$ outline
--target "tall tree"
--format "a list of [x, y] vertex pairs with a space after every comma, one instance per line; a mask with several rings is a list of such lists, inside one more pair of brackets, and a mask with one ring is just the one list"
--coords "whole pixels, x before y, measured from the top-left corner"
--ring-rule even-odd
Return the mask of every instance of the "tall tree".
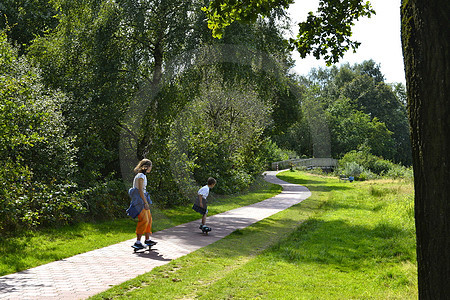
[[[411, 165], [412, 161], [411, 156], [409, 134], [409, 127], [406, 106], [401, 95], [402, 85], [392, 86], [384, 83], [384, 77], [379, 68], [372, 59], [352, 66], [348, 63], [338, 67], [334, 66], [328, 69], [312, 70], [308, 77], [309, 81], [318, 86], [318, 92], [321, 96], [320, 98], [328, 107], [332, 107], [334, 103], [342, 98], [347, 98], [351, 101], [352, 108], [367, 114], [372, 119], [377, 118], [378, 121], [384, 123], [388, 130], [392, 132], [392, 138], [394, 143], [386, 142], [384, 145], [377, 142], [379, 147], [371, 147], [382, 150], [375, 154], [405, 165]], [[385, 146], [384, 150], [381, 146]]]
[[[446, 299], [450, 274], [450, 257], [446, 254], [450, 248], [450, 225], [448, 219], [450, 215], [450, 188], [448, 181], [450, 171], [449, 166], [450, 130], [448, 96], [450, 75], [449, 44], [450, 28], [447, 23], [450, 18], [450, 2], [435, 0], [402, 0], [402, 45], [406, 75], [407, 89], [415, 184], [415, 204], [419, 285], [419, 297], [425, 299]], [[237, 19], [221, 13], [219, 5], [230, 6], [231, 1], [216, 0], [209, 6], [211, 27], [232, 22]], [[262, 1], [267, 5], [261, 6], [261, 1], [247, 0], [245, 6], [265, 8], [287, 7], [291, 1]], [[351, 2], [349, 1], [319, 1], [331, 4]], [[260, 9], [249, 13], [253, 15], [266, 12]], [[233, 12], [241, 6], [235, 4]], [[361, 1], [353, 1], [361, 4]]]
[[448, 287], [450, 275], [450, 256], [448, 255], [450, 247], [450, 185], [448, 184], [450, 176], [450, 109], [448, 92], [450, 88], [450, 49], [449, 45], [450, 27], [448, 23], [450, 19], [450, 2], [434, 0], [411, 0], [402, 2], [402, 43], [406, 75], [407, 93], [411, 131], [415, 188], [415, 215], [416, 221], [419, 297], [423, 299], [444, 299], [448, 297]]
[[[124, 0], [112, 1], [78, 1], [56, 0], [52, 2], [58, 11], [59, 24], [55, 31], [34, 43], [30, 51], [43, 69], [47, 84], [61, 89], [73, 95], [73, 101], [66, 106], [64, 111], [73, 135], [78, 136], [77, 145], [80, 149], [78, 159], [82, 174], [80, 178], [82, 182], [88, 184], [110, 172], [119, 170], [119, 157], [117, 151], [123, 119], [129, 103], [141, 86], [145, 83], [156, 87], [161, 79], [164, 60], [180, 52], [190, 32], [189, 2], [177, 0], [165, 1], [156, 0], [150, 1]], [[149, 97], [156, 111], [165, 104], [158, 105], [155, 98]]]

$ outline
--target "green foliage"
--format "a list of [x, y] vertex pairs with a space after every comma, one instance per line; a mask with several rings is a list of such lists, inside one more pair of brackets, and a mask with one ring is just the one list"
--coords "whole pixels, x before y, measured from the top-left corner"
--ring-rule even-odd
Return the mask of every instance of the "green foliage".
[[217, 192], [226, 194], [236, 192], [248, 186], [256, 175], [261, 173], [266, 165], [266, 160], [262, 156], [263, 152], [258, 150], [263, 141], [261, 137], [270, 116], [270, 107], [261, 102], [256, 92], [250, 90], [243, 85], [228, 85], [216, 79], [211, 79], [202, 86], [200, 96], [191, 102], [178, 117], [172, 128], [171, 147], [172, 157], [182, 157], [186, 158], [184, 169], [188, 172], [192, 172], [194, 180], [201, 185], [211, 176], [217, 179], [218, 183], [215, 188]]
[[371, 154], [368, 148], [363, 148], [359, 151], [353, 150], [345, 154], [341, 160], [339, 160], [339, 164], [355, 163], [361, 166], [370, 170], [378, 175], [390, 169], [393, 164], [391, 162], [381, 159], [375, 155]]
[[346, 152], [368, 146], [373, 154], [404, 165], [411, 165], [411, 153], [409, 139], [409, 129], [404, 98], [404, 88], [401, 84], [391, 85], [384, 84], [384, 77], [379, 68], [372, 59], [352, 66], [345, 64], [339, 68], [335, 67], [324, 69], [313, 69], [307, 78], [298, 78], [298, 85], [303, 86], [300, 90], [301, 108], [296, 108], [299, 110], [297, 120], [283, 131], [274, 134], [272, 138], [281, 148], [295, 150], [298, 156], [319, 157], [330, 157], [341, 158]]
[[[360, 44], [350, 39], [352, 34], [351, 27], [361, 17], [369, 17], [375, 13], [369, 2], [345, 0], [346, 1], [327, 0], [320, 0], [319, 7], [316, 15], [310, 12], [306, 21], [299, 24], [299, 33], [296, 39], [291, 39], [291, 44], [296, 47], [302, 58], [311, 53], [317, 58], [323, 57], [329, 65], [338, 61], [350, 47], [354, 52]], [[208, 26], [212, 31], [214, 37], [221, 38], [224, 34], [224, 29], [235, 21], [251, 22], [255, 22], [259, 15], [265, 16], [269, 16], [272, 11], [276, 9], [285, 9], [293, 2], [292, 0], [262, 1], [243, 1], [215, 0], [209, 2], [209, 6], [202, 9], [207, 12]]]
[[281, 133], [274, 135], [271, 137], [280, 147], [284, 149], [288, 149], [295, 152], [295, 156], [313, 157], [312, 141], [312, 137], [313, 131], [310, 125], [301, 108], [298, 108], [300, 117], [299, 120], [287, 128]]
[[79, 150], [76, 160], [80, 169], [75, 179], [81, 186], [86, 187], [118, 168], [118, 156], [117, 152], [121, 120], [136, 83], [136, 74], [128, 70], [140, 70], [136, 64], [127, 64], [133, 55], [129, 41], [121, 35], [120, 8], [116, 3], [104, 1], [95, 1], [75, 2], [62, 0], [52, 2], [59, 12], [58, 16], [59, 24], [56, 30], [45, 36], [37, 39], [30, 48], [30, 54], [43, 70], [45, 82], [49, 86], [60, 89], [71, 96], [63, 108], [69, 134], [76, 137], [75, 144]]
[[384, 175], [385, 177], [397, 179], [407, 179], [411, 181], [413, 180], [413, 176], [414, 176], [412, 167], [406, 167], [401, 165], [393, 164], [390, 169], [385, 172]]
[[70, 137], [65, 136], [66, 127], [61, 112], [61, 106], [67, 101], [67, 97], [59, 92], [46, 89], [43, 85], [39, 70], [34, 67], [24, 58], [18, 56], [17, 50], [9, 45], [5, 33], [1, 31], [0, 36], [0, 89], [0, 157], [2, 161], [23, 157], [26, 165], [30, 167], [36, 179], [49, 181], [55, 179], [62, 179], [73, 174], [74, 168], [73, 157], [76, 153]]
[[364, 172], [364, 168], [355, 162], [348, 162], [343, 164], [343, 168], [341, 172], [344, 174], [346, 174], [348, 176], [352, 176], [356, 178], [357, 178]]
[[366, 144], [378, 155], [389, 155], [393, 146], [392, 133], [386, 128], [385, 124], [380, 122], [377, 118], [372, 118], [367, 114], [359, 110], [353, 108], [349, 99], [344, 98], [337, 100], [329, 106], [326, 113], [329, 121], [333, 150], [333, 154], [338, 157], [347, 152]]
[[[278, 145], [270, 139], [266, 139], [261, 145], [259, 148], [260, 156], [265, 158], [266, 159], [268, 163], [287, 160], [296, 156], [296, 155], [295, 151], [289, 150], [284, 150], [278, 147]], [[269, 165], [266, 167], [270, 167]]]
[[381, 158], [370, 153], [370, 148], [362, 148], [358, 151], [354, 150], [347, 153], [339, 161], [339, 166], [338, 173], [349, 176], [353, 176], [361, 180], [372, 179], [376, 177], [383, 177], [397, 179], [406, 179], [411, 180], [413, 175], [412, 172], [412, 168], [392, 163], [392, 162]]
[[287, 8], [294, 0], [284, 0], [270, 1], [266, 0], [258, 1], [227, 1], [222, 0], [218, 1], [210, 1], [208, 7], [201, 8], [207, 13], [208, 21], [208, 28], [212, 30], [213, 37], [222, 38], [225, 28], [230, 25], [235, 21], [255, 22], [259, 14], [266, 16], [276, 7], [280, 7]]
[[2, 0], [0, 7], [0, 30], [4, 29], [8, 29], [8, 38], [19, 47], [21, 53], [23, 53], [26, 48], [36, 36], [43, 35], [47, 30], [51, 30], [57, 26], [58, 22], [55, 16], [57, 13], [56, 11], [48, 0], [29, 0], [25, 1], [9, 0]]
[[80, 195], [69, 181], [66, 183], [43, 183], [35, 180], [30, 170], [20, 161], [2, 160], [0, 167], [0, 182], [2, 186], [0, 190], [0, 228], [3, 236], [20, 229], [54, 225], [64, 225], [78, 220], [85, 211]]
[[[154, 161], [155, 169], [151, 184], [155, 185], [154, 195], [163, 197], [162, 202], [179, 203], [184, 194], [176, 189], [180, 184], [174, 174], [168, 145], [171, 125], [188, 102], [199, 96], [199, 83], [208, 79], [203, 73], [200, 66], [198, 71], [191, 63], [204, 58], [218, 60], [217, 64], [225, 81], [233, 81], [235, 77], [258, 84], [254, 88], [264, 100], [280, 107], [273, 113], [274, 121], [270, 131], [281, 131], [283, 127], [296, 120], [296, 109], [290, 109], [299, 103], [290, 89], [288, 80], [283, 79], [290, 64], [288, 51], [274, 18], [268, 18], [252, 26], [230, 28], [233, 32], [233, 38], [224, 42], [231, 44], [230, 51], [206, 53], [196, 52], [197, 47], [210, 43], [222, 44], [216, 41], [212, 42], [209, 34], [205, 34], [205, 18], [198, 2], [172, 0], [163, 2], [126, 0], [113, 2], [109, 1], [90, 1], [78, 2], [59, 0], [53, 2], [59, 13], [59, 25], [57, 29], [45, 37], [37, 39], [31, 47], [30, 52], [43, 69], [47, 85], [60, 88], [73, 96], [65, 105], [64, 110], [70, 134], [77, 137], [75, 144], [79, 150], [76, 159], [80, 169], [76, 179], [80, 186], [86, 187], [113, 171], [119, 171], [117, 150], [121, 131], [130, 131], [136, 145], [131, 159], [135, 160], [146, 156]], [[255, 70], [255, 66], [268, 65], [267, 59], [275, 61], [274, 57], [286, 66], [275, 68], [267, 67], [274, 75]], [[223, 168], [236, 164], [250, 164], [242, 159], [248, 152], [251, 158], [255, 150], [254, 146], [241, 152], [240, 157], [224, 164]], [[126, 110], [139, 101], [139, 112], [130, 117]], [[250, 58], [246, 65], [228, 63], [234, 60], [241, 62], [243, 55]], [[239, 171], [231, 175], [239, 180], [248, 181]], [[252, 53], [255, 48], [267, 55], [261, 57]], [[261, 162], [254, 169], [260, 169]], [[245, 46], [240, 48], [236, 44]]]
[[329, 65], [336, 63], [342, 58], [345, 52], [351, 49], [355, 52], [360, 43], [350, 39], [352, 32], [351, 28], [357, 20], [362, 17], [371, 17], [375, 12], [368, 1], [356, 1], [346, 0], [342, 1], [338, 0], [320, 0], [317, 15], [314, 15], [311, 11], [308, 15], [306, 22], [299, 23], [299, 33], [296, 39], [291, 41], [296, 47], [299, 52], [301, 57], [304, 58], [311, 53], [318, 59], [322, 57]]
[[106, 178], [104, 182], [96, 182], [95, 185], [87, 189], [80, 191], [83, 198], [83, 205], [87, 213], [83, 217], [84, 220], [102, 221], [126, 217], [125, 209], [127, 208], [130, 202], [130, 199], [127, 192], [127, 186], [120, 180], [115, 180], [111, 178]]
[[66, 128], [60, 107], [67, 101], [67, 97], [62, 93], [45, 88], [39, 70], [34, 67], [23, 57], [19, 57], [18, 51], [7, 42], [6, 34], [2, 31], [0, 35], [0, 93], [0, 161], [1, 166], [0, 181], [1, 186], [0, 193], [0, 229], [13, 230], [22, 227], [31, 227], [70, 223], [82, 213], [81, 199], [70, 178], [77, 171], [73, 157], [77, 153], [72, 143], [72, 138], [66, 135]]
[[[303, 114], [306, 118], [310, 129], [311, 138], [304, 143], [312, 143], [315, 151], [319, 142], [329, 141], [330, 156], [340, 158], [346, 153], [364, 146], [370, 147], [373, 154], [404, 165], [411, 165], [411, 152], [409, 140], [409, 127], [401, 84], [391, 86], [384, 83], [384, 77], [375, 61], [370, 60], [352, 66], [345, 64], [338, 68], [320, 69], [311, 71], [308, 79], [304, 78], [298, 81], [306, 86], [306, 90], [303, 94], [302, 105]], [[299, 121], [297, 128], [304, 128]]]

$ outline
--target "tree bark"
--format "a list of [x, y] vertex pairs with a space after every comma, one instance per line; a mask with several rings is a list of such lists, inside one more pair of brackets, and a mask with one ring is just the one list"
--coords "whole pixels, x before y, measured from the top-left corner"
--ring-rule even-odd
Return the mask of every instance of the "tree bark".
[[402, 0], [402, 43], [406, 77], [409, 116], [411, 128], [415, 192], [415, 215], [417, 246], [418, 278], [419, 299], [447, 299], [450, 282], [450, 228], [448, 219], [450, 212], [450, 116], [448, 93], [449, 89], [450, 71], [449, 39], [450, 1], [430, 0]]

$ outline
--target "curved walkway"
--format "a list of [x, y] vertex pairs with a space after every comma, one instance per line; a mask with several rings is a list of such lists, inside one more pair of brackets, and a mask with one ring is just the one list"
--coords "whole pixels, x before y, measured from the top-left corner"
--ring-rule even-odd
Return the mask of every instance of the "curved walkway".
[[[207, 222], [213, 229], [208, 235], [202, 235], [198, 229], [199, 221], [194, 221], [154, 233], [152, 237], [158, 244], [153, 251], [134, 255], [130, 245], [134, 244], [134, 239], [85, 253], [20, 272], [0, 277], [0, 299], [84, 299], [106, 290], [112, 286], [116, 285], [149, 271], [155, 267], [166, 264], [172, 260], [178, 258], [210, 244], [230, 234], [235, 230], [244, 228], [300, 202], [312, 195], [306, 187], [284, 182], [276, 177], [277, 171], [269, 171], [265, 173], [266, 181], [280, 185], [284, 188], [281, 193], [269, 199], [250, 205], [208, 217]], [[134, 267], [139, 264], [139, 268]]]

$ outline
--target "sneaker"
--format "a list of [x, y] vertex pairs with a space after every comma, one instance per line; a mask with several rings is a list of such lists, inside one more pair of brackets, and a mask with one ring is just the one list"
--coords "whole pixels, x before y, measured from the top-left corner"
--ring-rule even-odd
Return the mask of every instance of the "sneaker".
[[146, 245], [151, 246], [155, 245], [158, 243], [152, 240], [146, 240], [145, 243]]
[[135, 242], [135, 244], [133, 246], [138, 249], [143, 249], [146, 247], [141, 243]]

